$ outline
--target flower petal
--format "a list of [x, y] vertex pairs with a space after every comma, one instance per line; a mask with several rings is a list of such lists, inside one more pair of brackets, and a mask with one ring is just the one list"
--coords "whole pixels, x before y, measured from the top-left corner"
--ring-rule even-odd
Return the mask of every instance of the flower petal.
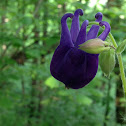
[[74, 14], [74, 18], [73, 18], [71, 27], [70, 31], [73, 44], [74, 42], [75, 44], [79, 31], [80, 28], [79, 23], [79, 15], [82, 16], [83, 14], [83, 10], [79, 9], [77, 9]]
[[52, 76], [56, 78], [58, 80], [64, 83], [66, 86], [67, 87], [75, 89], [78, 89], [83, 87], [89, 83], [95, 76], [97, 72], [98, 66], [98, 55], [89, 54], [83, 51], [78, 49], [75, 47], [70, 48], [62, 47], [59, 46], [56, 50], [53, 56], [53, 58], [51, 64], [50, 69]]
[[[89, 31], [87, 35], [87, 40], [96, 38], [100, 27], [97, 25], [93, 25]], [[102, 13], [98, 12], [95, 16], [96, 20], [96, 22], [98, 22], [102, 21], [102, 15], [103, 17]]]
[[109, 23], [105, 21], [102, 21], [98, 24], [101, 26], [105, 25], [103, 26], [105, 26], [105, 30], [102, 32], [98, 38], [104, 41], [109, 33], [111, 28]]
[[99, 12], [95, 15], [96, 21], [97, 22], [101, 22], [102, 20], [103, 14], [100, 12]]
[[58, 46], [54, 53], [53, 58], [52, 56], [52, 60], [50, 66], [50, 71], [53, 77], [60, 81], [64, 81], [62, 79], [63, 74], [61, 70], [61, 69], [63, 62], [64, 58], [66, 54], [70, 48], [71, 47], [65, 46]]
[[79, 45], [85, 42], [87, 38], [85, 37], [87, 37], [86, 34], [86, 29], [88, 25], [89, 21], [88, 23], [88, 20], [85, 20], [82, 25], [79, 33], [76, 41], [75, 46], [78, 47], [78, 45]]
[[60, 45], [64, 46], [68, 45], [66, 46], [73, 46], [72, 39], [71, 41], [71, 36], [68, 28], [67, 23], [66, 21], [68, 17], [73, 18], [73, 14], [72, 13], [68, 13], [64, 15], [61, 20], [61, 25], [62, 29], [61, 34]]
[[74, 47], [75, 48], [71, 48], [66, 54], [64, 58], [64, 61], [60, 70], [61, 72], [62, 70], [62, 80], [61, 78], [62, 82], [67, 86], [65, 87], [76, 89], [81, 88], [88, 84], [95, 76], [97, 72], [98, 66], [98, 54], [97, 56], [95, 55], [89, 54]]

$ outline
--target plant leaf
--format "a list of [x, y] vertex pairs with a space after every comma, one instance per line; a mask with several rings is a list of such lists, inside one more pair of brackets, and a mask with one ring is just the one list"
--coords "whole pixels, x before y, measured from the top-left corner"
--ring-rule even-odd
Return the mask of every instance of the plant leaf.
[[118, 54], [122, 53], [124, 51], [126, 44], [126, 39], [117, 47], [116, 52]]

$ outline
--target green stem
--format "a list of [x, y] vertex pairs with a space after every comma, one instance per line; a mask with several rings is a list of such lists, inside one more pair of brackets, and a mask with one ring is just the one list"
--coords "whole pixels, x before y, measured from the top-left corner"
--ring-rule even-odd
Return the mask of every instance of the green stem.
[[[118, 47], [116, 42], [114, 38], [110, 32], [109, 35], [109, 36], [112, 41], [113, 44], [116, 49]], [[89, 22], [89, 25], [99, 25], [99, 23], [97, 22]], [[102, 26], [103, 29], [106, 29], [104, 28], [106, 27]]]
[[[109, 36], [112, 41], [113, 44], [116, 49], [118, 47], [114, 38], [110, 32], [109, 35]], [[99, 25], [99, 22], [89, 22], [88, 26], [89, 25]], [[103, 29], [106, 29], [104, 28], [106, 27], [102, 26]]]
[[[122, 58], [121, 54], [117, 54], [118, 61], [119, 63], [120, 73], [123, 87], [124, 93], [125, 98], [126, 96], [126, 81], [124, 69], [123, 64]], [[109, 36], [115, 48], [117, 48], [118, 47], [116, 42], [114, 38], [110, 32], [109, 35]]]
[[116, 42], [114, 38], [110, 32], [109, 35], [109, 36], [112, 41], [113, 44], [116, 49], [118, 47]]
[[[117, 54], [118, 61], [119, 63], [120, 73], [123, 87], [125, 98], [126, 96], [126, 79], [124, 69], [122, 58], [121, 54]], [[110, 32], [109, 35], [109, 36], [112, 42], [114, 47], [117, 48], [118, 46], [114, 38]], [[89, 22], [89, 25], [99, 25], [99, 23], [97, 22]], [[102, 28], [104, 29], [103, 25]]]
[[88, 26], [89, 25], [99, 25], [99, 23], [94, 21], [95, 22], [89, 22]]
[[121, 77], [122, 82], [123, 86], [124, 94], [126, 98], [126, 82], [124, 69], [123, 65], [122, 58], [121, 54], [117, 54], [117, 56], [119, 64]]

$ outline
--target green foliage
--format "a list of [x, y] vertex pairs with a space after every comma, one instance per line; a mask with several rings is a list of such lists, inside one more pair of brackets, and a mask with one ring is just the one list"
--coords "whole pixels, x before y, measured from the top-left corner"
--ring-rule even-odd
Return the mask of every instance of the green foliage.
[[59, 83], [60, 82], [56, 81], [56, 79], [51, 76], [51, 77], [48, 78], [45, 82], [46, 85], [52, 89], [55, 88], [59, 87]]
[[124, 51], [126, 44], [126, 40], [124, 40], [118, 47], [116, 50], [117, 55], [118, 54], [120, 54]]
[[[104, 13], [104, 20], [109, 22], [111, 24], [112, 32], [114, 36], [118, 41], [122, 41], [125, 37], [126, 27], [125, 19], [126, 15], [126, 4], [117, 0], [113, 1], [110, 5], [110, 3], [104, 5], [98, 2], [92, 7], [89, 5], [93, 2], [89, 0], [82, 0], [78, 1], [74, 0], [27, 0], [2, 0], [0, 4], [0, 126], [101, 126], [106, 123], [109, 126], [113, 126], [118, 125], [116, 121], [115, 115], [115, 111], [116, 107], [115, 103], [116, 95], [115, 97], [116, 88], [116, 84], [118, 80], [118, 75], [117, 77], [113, 71], [110, 77], [111, 79], [110, 100], [109, 109], [108, 120], [105, 120], [106, 105], [108, 101], [107, 92], [109, 80], [103, 76], [100, 67], [95, 78], [88, 85], [83, 88], [78, 90], [66, 89], [64, 84], [53, 78], [50, 73], [50, 64], [53, 53], [59, 43], [60, 39], [61, 28], [60, 23], [61, 17], [67, 12], [74, 12], [78, 8], [82, 8], [84, 11], [84, 16], [79, 18], [81, 23], [88, 18], [91, 22], [95, 20], [95, 14], [100, 11]], [[70, 28], [71, 21], [72, 20], [68, 20], [68, 25]], [[126, 58], [124, 55], [124, 63], [126, 63]], [[121, 102], [124, 100], [120, 98]], [[124, 49], [124, 54], [126, 53]]]

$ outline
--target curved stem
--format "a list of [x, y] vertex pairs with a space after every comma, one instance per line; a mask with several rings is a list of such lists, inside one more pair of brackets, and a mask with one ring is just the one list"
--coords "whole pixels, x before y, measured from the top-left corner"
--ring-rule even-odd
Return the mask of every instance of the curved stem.
[[[124, 93], [125, 99], [126, 97], [126, 79], [124, 69], [122, 58], [121, 54], [116, 54], [117, 56], [120, 69], [120, 73], [123, 87]], [[112, 42], [114, 47], [117, 48], [118, 46], [114, 38], [110, 32], [109, 35], [109, 36]], [[94, 25], [92, 24], [99, 25], [99, 23], [97, 22], [89, 22], [89, 25]], [[103, 27], [102, 27], [103, 29], [105, 28]]]
[[[109, 35], [109, 36], [112, 41], [113, 44], [116, 49], [118, 47], [116, 42], [114, 38], [110, 32]], [[89, 25], [99, 25], [99, 22], [96, 22], [92, 21], [94, 22], [89, 22], [88, 26]], [[104, 26], [101, 27], [104, 29]]]
[[109, 36], [112, 41], [113, 44], [116, 49], [118, 47], [116, 42], [114, 38], [110, 32], [109, 35]]
[[121, 54], [117, 54], [117, 56], [119, 64], [121, 77], [122, 82], [123, 86], [124, 94], [126, 98], [126, 82], [124, 69], [123, 65], [122, 58]]
[[[121, 78], [124, 92], [125, 99], [126, 97], [126, 79], [124, 69], [122, 58], [121, 54], [117, 54], [118, 61], [119, 65]], [[109, 36], [115, 48], [119, 47], [118, 46], [114, 38], [110, 32], [109, 35]]]
[[99, 22], [92, 21], [94, 22], [89, 22], [88, 26], [89, 25], [99, 25]]
[[[126, 79], [124, 69], [122, 58], [121, 54], [117, 54], [118, 61], [119, 65], [121, 78], [124, 92], [125, 99], [126, 97]], [[110, 32], [109, 35], [109, 36], [115, 48], [119, 47], [118, 46], [114, 38]]]

